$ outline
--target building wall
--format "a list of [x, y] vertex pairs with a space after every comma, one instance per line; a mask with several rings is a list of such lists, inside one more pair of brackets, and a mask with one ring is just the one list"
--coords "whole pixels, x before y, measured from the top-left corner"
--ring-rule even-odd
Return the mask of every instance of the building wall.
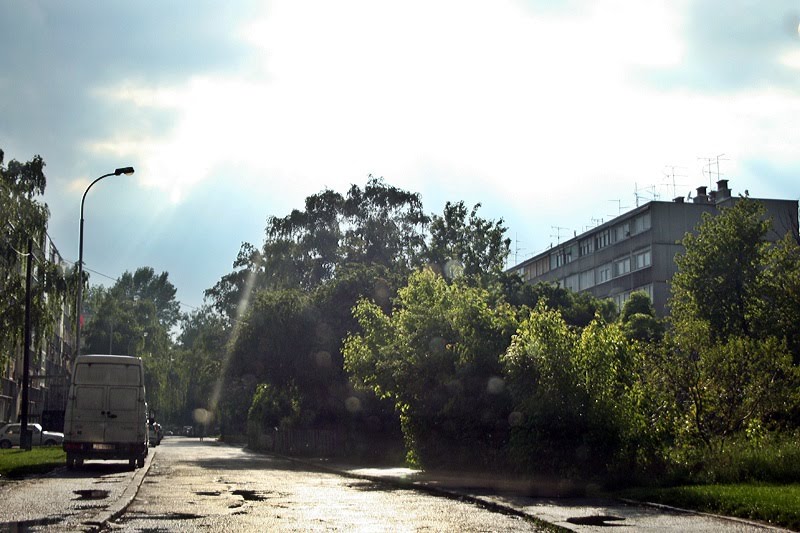
[[[668, 314], [667, 302], [670, 296], [669, 282], [677, 270], [675, 256], [684, 251], [680, 242], [687, 233], [694, 232], [701, 222], [704, 213], [717, 214], [721, 208], [732, 206], [737, 199], [732, 196], [726, 180], [718, 182], [718, 189], [706, 195], [706, 187], [699, 187], [695, 201], [687, 202], [681, 198], [671, 202], [656, 201], [650, 202], [571, 239], [518, 265], [509, 270], [519, 273], [526, 282], [556, 282], [561, 286], [577, 292], [586, 291], [599, 298], [612, 298], [620, 308], [634, 290], [643, 290], [648, 293], [659, 317]], [[782, 237], [788, 232], [798, 236], [798, 202], [794, 200], [758, 200], [766, 206], [767, 216], [773, 220], [773, 228], [767, 236], [772, 242]]]
[[[42, 413], [53, 412], [63, 412], [66, 405], [66, 398], [69, 380], [70, 359], [74, 345], [71, 327], [73, 320], [69, 306], [64, 304], [50, 337], [38, 339], [34, 338], [39, 334], [34, 328], [32, 332], [34, 340], [30, 356], [29, 400], [28, 404], [29, 422], [43, 422]], [[23, 347], [20, 345], [7, 364], [0, 368], [0, 422], [17, 421], [20, 416], [23, 374]], [[36, 255], [58, 264], [64, 263], [54, 243], [46, 234], [44, 239], [38, 245], [40, 253]], [[61, 427], [45, 427], [45, 429], [53, 429], [61, 431]], [[38, 269], [34, 268], [33, 273], [35, 277], [38, 273]], [[41, 345], [40, 351], [35, 349], [35, 345]]]

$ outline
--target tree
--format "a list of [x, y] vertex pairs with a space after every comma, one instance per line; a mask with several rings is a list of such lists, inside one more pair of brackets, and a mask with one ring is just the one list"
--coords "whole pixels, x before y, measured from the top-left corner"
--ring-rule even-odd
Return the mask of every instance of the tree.
[[505, 304], [496, 304], [486, 290], [459, 283], [449, 283], [429, 268], [411, 276], [407, 286], [400, 289], [390, 315], [373, 302], [361, 300], [354, 311], [363, 333], [349, 336], [344, 344], [345, 368], [360, 386], [369, 388], [381, 397], [391, 399], [400, 417], [410, 461], [423, 465], [459, 464], [472, 465], [491, 463], [502, 451], [508, 429], [508, 407], [498, 357], [508, 343], [515, 323], [513, 311]]
[[673, 278], [670, 302], [672, 323], [702, 321], [708, 323], [712, 342], [724, 342], [731, 337], [749, 337], [764, 340], [773, 337], [785, 342], [797, 364], [800, 360], [800, 334], [796, 325], [800, 315], [800, 249], [797, 235], [787, 233], [774, 243], [765, 239], [772, 222], [765, 218], [765, 209], [760, 202], [742, 197], [732, 207], [723, 209], [718, 216], [705, 215], [695, 235], [688, 234], [683, 242], [686, 252], [675, 258], [679, 269]]
[[155, 315], [161, 325], [168, 330], [177, 324], [180, 316], [179, 304], [176, 298], [177, 290], [169, 280], [167, 271], [157, 275], [152, 267], [140, 267], [132, 274], [125, 271], [109, 292], [119, 300], [145, 300], [151, 302], [155, 308]]
[[53, 264], [42, 252], [49, 216], [47, 205], [40, 200], [46, 188], [45, 163], [38, 154], [25, 164], [12, 159], [4, 166], [4, 153], [0, 149], [0, 295], [0, 365], [21, 346], [24, 327], [26, 260], [27, 246], [29, 239], [33, 244], [35, 278], [39, 290], [34, 291], [31, 309], [32, 324], [34, 332], [34, 346], [39, 346], [52, 330], [57, 319], [62, 315], [68, 291], [68, 276], [59, 265]]
[[642, 341], [658, 341], [663, 337], [664, 329], [663, 323], [658, 318], [648, 294], [640, 291], [636, 291], [631, 294], [628, 300], [624, 304], [619, 318], [622, 330], [628, 339]]
[[193, 422], [189, 415], [194, 409], [203, 408], [211, 412], [213, 416], [217, 416], [221, 393], [223, 389], [228, 351], [227, 346], [231, 329], [225, 317], [214, 311], [210, 306], [206, 305], [182, 317], [181, 333], [178, 339], [179, 349], [175, 351], [176, 376], [179, 383], [177, 387], [181, 395], [181, 400], [176, 407], [175, 416], [184, 424]]
[[759, 273], [758, 284], [758, 297], [753, 305], [753, 316], [756, 330], [761, 332], [761, 337], [772, 336], [785, 341], [796, 365], [800, 363], [800, 300], [800, 247], [795, 237], [787, 233], [783, 238], [766, 250]]
[[628, 467], [635, 461], [646, 425], [638, 408], [638, 359], [617, 324], [607, 322], [598, 314], [590, 324], [581, 330], [568, 325], [558, 310], [548, 308], [544, 301], [540, 301], [527, 319], [521, 323], [501, 361], [514, 406], [510, 453], [516, 465], [526, 471], [585, 477], [595, 474], [606, 474], [610, 469]]
[[233, 319], [241, 313], [240, 305], [250, 301], [250, 295], [262, 290], [277, 290], [298, 287], [306, 291], [312, 291], [335, 278], [338, 272], [354, 264], [385, 266], [404, 277], [419, 263], [424, 243], [423, 230], [429, 219], [423, 212], [419, 195], [390, 186], [371, 176], [363, 190], [354, 184], [345, 196], [328, 189], [306, 198], [304, 210], [294, 210], [285, 217], [270, 217], [267, 224], [265, 242], [260, 250], [248, 243], [243, 244], [234, 266], [235, 270], [206, 292], [218, 310]]
[[723, 340], [712, 340], [713, 336], [704, 322], [697, 321], [690, 324], [681, 324], [682, 331], [674, 331], [652, 362], [658, 367], [658, 383], [653, 383], [666, 391], [666, 397], [678, 407], [674, 413], [674, 430], [681, 445], [692, 447], [699, 445], [714, 453], [722, 453], [726, 442], [753, 422], [760, 422], [777, 413], [785, 412], [797, 386], [797, 372], [784, 345], [773, 337], [763, 340], [733, 335]]
[[442, 216], [433, 216], [429, 229], [430, 235], [426, 256], [430, 264], [435, 265], [448, 279], [461, 274], [477, 278], [488, 275], [497, 276], [502, 272], [509, 252], [511, 240], [504, 237], [506, 229], [502, 220], [492, 221], [480, 217], [476, 214], [481, 205], [477, 203], [468, 214], [466, 206], [463, 202], [452, 203], [447, 201]]
[[675, 258], [679, 271], [673, 276], [670, 303], [672, 317], [674, 321], [697, 319], [709, 322], [712, 339], [725, 339], [733, 335], [745, 335], [757, 334], [753, 321], [753, 305], [759, 297], [759, 274], [767, 247], [765, 239], [770, 223], [764, 218], [765, 210], [759, 202], [742, 197], [732, 207], [724, 208], [715, 217], [705, 212], [695, 234], [687, 234], [682, 243], [686, 251]]
[[353, 262], [380, 265], [396, 268], [407, 274], [418, 265], [424, 245], [424, 228], [429, 221], [428, 216], [424, 214], [419, 194], [410, 192], [385, 184], [381, 178], [377, 179], [371, 175], [363, 191], [354, 185], [349, 190], [343, 206], [345, 224], [344, 239], [344, 259], [348, 264]]
[[145, 365], [145, 380], [150, 407], [161, 413], [175, 415], [179, 398], [173, 364], [174, 346], [170, 330], [177, 322], [178, 304], [175, 298], [176, 289], [169, 281], [166, 271], [157, 277], [151, 267], [140, 267], [133, 275], [126, 271], [111, 288], [93, 287], [89, 289], [85, 304], [90, 316], [83, 331], [85, 338], [84, 351], [88, 353], [100, 353], [134, 355], [143, 358]]

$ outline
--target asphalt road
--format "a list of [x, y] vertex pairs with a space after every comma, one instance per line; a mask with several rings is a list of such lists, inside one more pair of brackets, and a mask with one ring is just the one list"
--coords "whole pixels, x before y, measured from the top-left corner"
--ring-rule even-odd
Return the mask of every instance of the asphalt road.
[[255, 454], [242, 449], [194, 439], [166, 439], [162, 444], [136, 497], [123, 515], [108, 524], [108, 530], [126, 532], [157, 531], [370, 531], [540, 531], [536, 525], [525, 518], [491, 510], [467, 501], [438, 496], [386, 482], [353, 478], [319, 470], [313, 466], [277, 457]]
[[224, 445], [208, 439], [168, 438], [148, 456], [145, 468], [131, 472], [125, 462], [88, 462], [83, 469], [71, 470], [61, 467], [46, 475], [23, 480], [0, 480], [0, 532], [13, 531], [264, 531], [539, 531], [544, 520], [563, 529], [584, 532], [613, 531], [721, 531], [754, 532], [776, 530], [765, 525], [719, 517], [608, 500], [564, 498], [532, 498], [509, 480], [465, 478], [456, 473], [451, 476], [427, 474], [403, 468], [368, 469], [321, 461], [303, 461], [253, 453], [238, 447]]
[[144, 469], [131, 470], [126, 461], [89, 461], [81, 468], [69, 471], [65, 465], [45, 475], [18, 480], [3, 478], [0, 482], [0, 531], [86, 531], [97, 530], [104, 521], [120, 511], [133, 497], [151, 462], [153, 455], [152, 448]]

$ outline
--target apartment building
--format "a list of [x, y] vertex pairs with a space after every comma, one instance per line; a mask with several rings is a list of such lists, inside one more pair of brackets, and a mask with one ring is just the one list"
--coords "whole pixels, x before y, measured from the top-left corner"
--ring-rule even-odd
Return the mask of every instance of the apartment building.
[[[553, 282], [576, 292], [588, 292], [599, 298], [612, 298], [620, 309], [633, 291], [643, 291], [649, 295], [659, 316], [665, 316], [668, 312], [666, 304], [670, 293], [669, 282], [677, 270], [675, 255], [684, 251], [680, 242], [688, 232], [694, 232], [700, 222], [703, 213], [717, 214], [721, 208], [731, 206], [739, 199], [733, 196], [727, 180], [719, 180], [716, 189], [709, 192], [707, 187], [698, 187], [696, 196], [689, 200], [679, 197], [671, 201], [651, 201], [524, 261], [510, 270], [519, 273], [526, 282]], [[798, 235], [798, 200], [756, 199], [764, 204], [773, 227], [766, 238], [775, 241], [789, 232]]]
[[[33, 331], [34, 341], [31, 352], [30, 363], [28, 401], [29, 421], [41, 423], [47, 429], [61, 430], [63, 426], [63, 416], [69, 384], [68, 370], [70, 365], [70, 359], [74, 346], [73, 320], [70, 305], [61, 305], [61, 311], [51, 332]], [[23, 348], [20, 344], [15, 352], [0, 368], [0, 423], [7, 421], [17, 421], [21, 411], [22, 401], [23, 363]], [[36, 243], [37, 249], [36, 257], [47, 259], [50, 263], [61, 266], [65, 264], [50, 236], [45, 234], [41, 242]], [[41, 283], [39, 270], [34, 266], [32, 271], [34, 279], [34, 290]]]

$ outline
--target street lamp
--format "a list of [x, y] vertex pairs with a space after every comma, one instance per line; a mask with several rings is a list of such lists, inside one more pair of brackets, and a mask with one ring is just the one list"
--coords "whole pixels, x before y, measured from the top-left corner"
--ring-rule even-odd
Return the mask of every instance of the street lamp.
[[102, 175], [93, 181], [86, 189], [81, 200], [80, 219], [79, 246], [78, 273], [78, 283], [76, 307], [76, 335], [75, 344], [76, 348], [75, 352], [76, 358], [80, 353], [81, 315], [82, 299], [83, 281], [82, 277], [83, 267], [83, 241], [84, 219], [84, 203], [87, 194], [94, 184], [102, 179], [113, 175], [118, 176], [122, 174], [131, 175], [134, 173], [134, 168], [130, 166], [126, 167], [117, 168], [114, 172]]

